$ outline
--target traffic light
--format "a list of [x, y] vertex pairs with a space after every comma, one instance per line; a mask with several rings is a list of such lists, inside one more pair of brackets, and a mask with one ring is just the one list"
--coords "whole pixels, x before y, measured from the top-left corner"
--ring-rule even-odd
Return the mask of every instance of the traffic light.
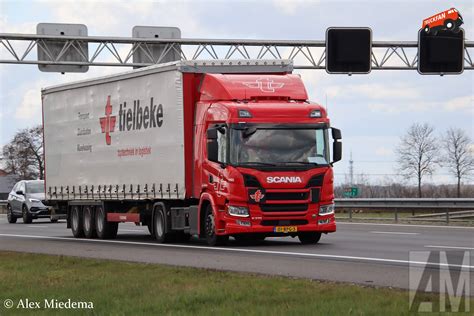
[[421, 74], [435, 74], [439, 75], [450, 74], [459, 74], [463, 72], [464, 68], [464, 30], [459, 28], [459, 32], [455, 32], [447, 30], [439, 30], [436, 35], [431, 33], [427, 33], [423, 30], [419, 30], [418, 47], [418, 72]]
[[363, 73], [369, 73], [371, 70], [372, 33], [370, 28], [346, 28], [332, 27], [327, 29], [326, 34], [326, 71], [329, 73], [344, 73], [348, 74]]

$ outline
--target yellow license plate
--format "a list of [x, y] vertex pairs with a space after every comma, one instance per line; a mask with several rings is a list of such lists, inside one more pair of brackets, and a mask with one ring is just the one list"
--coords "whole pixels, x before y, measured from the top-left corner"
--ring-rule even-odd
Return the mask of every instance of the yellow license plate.
[[274, 228], [274, 232], [279, 233], [284, 233], [297, 232], [297, 226], [277, 226], [275, 227]]

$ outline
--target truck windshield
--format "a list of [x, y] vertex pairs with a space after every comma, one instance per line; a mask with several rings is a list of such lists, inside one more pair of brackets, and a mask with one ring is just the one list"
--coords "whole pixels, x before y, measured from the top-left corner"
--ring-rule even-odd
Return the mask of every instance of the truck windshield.
[[329, 162], [329, 155], [327, 147], [327, 128], [294, 129], [248, 128], [242, 130], [232, 129], [230, 137], [230, 162], [235, 165], [252, 165], [250, 164], [283, 165], [302, 164], [327, 165]]

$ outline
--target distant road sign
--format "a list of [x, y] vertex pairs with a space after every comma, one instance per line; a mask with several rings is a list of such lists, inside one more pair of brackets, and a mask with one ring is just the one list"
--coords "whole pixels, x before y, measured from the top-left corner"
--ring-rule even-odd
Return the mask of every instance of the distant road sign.
[[359, 194], [359, 188], [357, 187], [347, 187], [349, 188], [345, 188], [343, 193], [343, 197], [348, 198], [353, 198], [358, 196]]
[[457, 32], [449, 30], [443, 30], [428, 33], [423, 30], [419, 30], [419, 38], [418, 43], [419, 47], [418, 52], [418, 72], [421, 74], [433, 74], [437, 75], [450, 74], [459, 74], [463, 72], [464, 68], [464, 31], [461, 27]]
[[[170, 62], [172, 61], [181, 60], [181, 49], [180, 45], [175, 43], [169, 44], [156, 44], [143, 42], [139, 42], [135, 44], [133, 55], [133, 63], [153, 64]], [[132, 32], [133, 38], [167, 39], [181, 39], [181, 32], [179, 28], [175, 27], [164, 27], [142, 26], [134, 26]]]
[[[42, 39], [37, 42], [38, 52], [38, 61], [57, 62], [88, 62], [88, 43], [86, 42], [63, 40], [58, 38], [53, 40], [47, 39]], [[37, 24], [37, 35], [51, 35], [59, 37], [64, 36], [76, 36], [87, 37], [88, 33], [86, 25], [80, 24], [41, 23]], [[63, 73], [68, 72], [87, 72], [89, 67], [84, 65], [60, 65], [38, 64], [39, 70], [45, 72], [59, 72]]]
[[370, 28], [353, 28], [331, 27], [326, 30], [326, 71], [329, 73], [343, 73], [347, 74], [368, 73], [371, 71], [372, 49], [372, 32]]

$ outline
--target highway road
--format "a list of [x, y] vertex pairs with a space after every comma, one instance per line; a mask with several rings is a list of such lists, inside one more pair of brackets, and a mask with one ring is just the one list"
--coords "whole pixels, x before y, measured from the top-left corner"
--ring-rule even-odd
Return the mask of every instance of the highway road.
[[[452, 269], [459, 271], [462, 260], [463, 251], [470, 251], [469, 275], [470, 288], [474, 290], [474, 227], [458, 227], [349, 223], [338, 223], [338, 230], [335, 234], [324, 235], [318, 245], [301, 245], [296, 238], [269, 238], [262, 243], [247, 245], [240, 244], [232, 240], [227, 247], [210, 248], [202, 240], [192, 239], [188, 244], [158, 244], [151, 239], [146, 227], [124, 224], [119, 225], [119, 236], [114, 240], [78, 239], [73, 238], [64, 221], [54, 224], [44, 220], [38, 220], [30, 224], [23, 224], [20, 219], [18, 224], [7, 224], [5, 216], [0, 216], [0, 250], [40, 253], [120, 260], [205, 268], [307, 278], [369, 285], [408, 288], [410, 264], [418, 269], [423, 269], [424, 263], [411, 259], [409, 255], [410, 251], [425, 251], [438, 250], [447, 251]], [[434, 263], [427, 269], [438, 269], [439, 265]], [[441, 264], [442, 270], [447, 267]]]

